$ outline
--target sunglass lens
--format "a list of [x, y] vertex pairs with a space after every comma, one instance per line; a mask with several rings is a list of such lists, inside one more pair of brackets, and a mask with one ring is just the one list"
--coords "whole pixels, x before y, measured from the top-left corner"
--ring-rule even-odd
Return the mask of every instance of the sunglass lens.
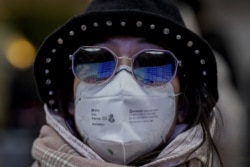
[[105, 81], [111, 77], [114, 71], [116, 62], [115, 61], [114, 56], [107, 50], [103, 48], [95, 47], [82, 47], [74, 54], [73, 69], [74, 72], [77, 77], [82, 81], [86, 83], [97, 83], [95, 84], [101, 83]]
[[165, 51], [157, 51], [153, 50], [151, 51], [145, 51], [141, 53], [135, 58], [134, 63], [133, 71], [136, 78], [138, 80], [145, 85], [152, 86], [161, 86], [171, 81], [175, 74], [176, 70], [177, 63], [177, 59], [169, 52]]

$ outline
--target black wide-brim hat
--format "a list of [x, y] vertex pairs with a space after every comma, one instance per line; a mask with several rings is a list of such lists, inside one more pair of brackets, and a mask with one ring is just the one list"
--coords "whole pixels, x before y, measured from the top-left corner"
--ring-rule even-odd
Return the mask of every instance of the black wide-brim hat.
[[54, 111], [58, 112], [57, 96], [59, 89], [63, 88], [65, 83], [69, 80], [73, 80], [73, 74], [71, 71], [70, 55], [74, 53], [81, 45], [88, 45], [102, 38], [117, 35], [126, 35], [142, 37], [150, 39], [156, 39], [165, 43], [182, 63], [186, 78], [188, 83], [197, 87], [205, 87], [217, 102], [218, 98], [216, 61], [213, 53], [207, 42], [197, 35], [186, 28], [179, 11], [173, 3], [169, 0], [93, 0], [84, 13], [73, 18], [50, 35], [43, 43], [38, 52], [34, 65], [34, 73], [39, 93], [42, 100]]

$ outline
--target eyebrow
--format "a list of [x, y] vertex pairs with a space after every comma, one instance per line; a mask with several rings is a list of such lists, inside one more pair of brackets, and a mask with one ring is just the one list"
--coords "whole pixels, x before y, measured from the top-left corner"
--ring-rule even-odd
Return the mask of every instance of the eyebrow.
[[137, 38], [138, 43], [139, 42], [150, 43], [155, 43], [153, 42], [148, 39], [142, 37], [132, 36], [124, 36], [120, 35], [122, 36], [112, 36], [104, 38], [99, 40], [99, 42], [94, 43], [97, 44], [102, 43], [106, 42], [104, 43], [110, 43], [108, 44], [114, 45], [113, 39], [115, 38], [119, 39], [120, 38], [125, 38], [123, 39], [130, 38]]

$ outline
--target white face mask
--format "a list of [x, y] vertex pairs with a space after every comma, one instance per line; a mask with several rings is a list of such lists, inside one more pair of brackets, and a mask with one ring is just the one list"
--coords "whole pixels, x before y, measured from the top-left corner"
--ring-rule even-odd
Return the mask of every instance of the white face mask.
[[77, 87], [75, 103], [75, 120], [77, 128], [85, 143], [86, 143], [98, 154], [108, 161], [120, 164], [126, 164], [147, 153], [153, 150], [158, 146], [166, 142], [166, 137], [169, 133], [171, 128], [175, 121], [176, 109], [175, 97], [173, 86], [170, 84], [163, 88], [146, 88], [139, 85], [129, 73], [125, 71], [120, 71], [109, 84], [99, 86], [81, 83]]

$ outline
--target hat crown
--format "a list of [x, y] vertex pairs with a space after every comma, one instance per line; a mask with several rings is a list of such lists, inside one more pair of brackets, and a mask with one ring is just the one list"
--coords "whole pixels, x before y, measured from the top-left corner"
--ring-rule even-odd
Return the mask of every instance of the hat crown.
[[163, 17], [168, 19], [180, 25], [185, 26], [179, 10], [173, 3], [172, 0], [93, 0], [89, 6], [85, 11], [85, 13], [98, 12], [112, 11], [116, 12], [129, 11], [134, 11], [144, 13], [150, 13], [151, 15], [155, 15]]

